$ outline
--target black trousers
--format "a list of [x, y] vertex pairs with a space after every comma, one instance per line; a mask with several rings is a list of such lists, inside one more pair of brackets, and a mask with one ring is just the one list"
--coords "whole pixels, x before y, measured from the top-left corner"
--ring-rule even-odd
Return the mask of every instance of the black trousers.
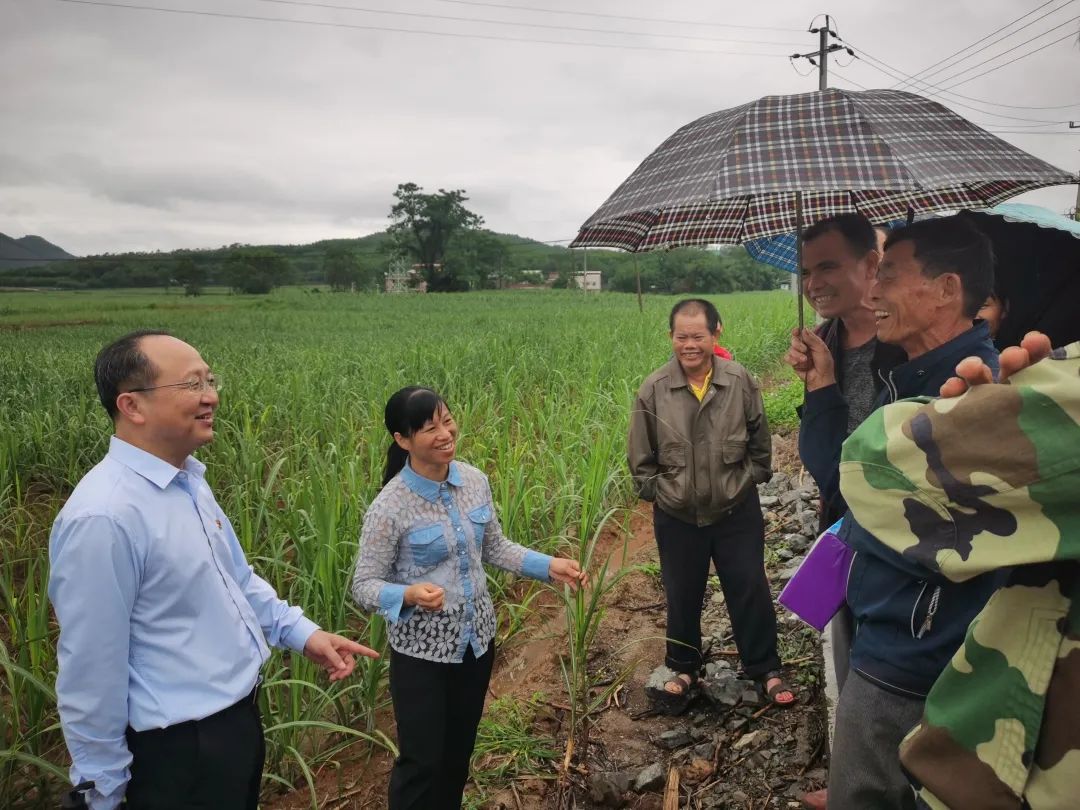
[[393, 651], [390, 660], [390, 688], [397, 727], [399, 754], [392, 771], [389, 789], [389, 810], [459, 810], [494, 660], [494, 644], [478, 659], [468, 649], [462, 663], [443, 663], [431, 662]]
[[702, 666], [701, 645], [701, 615], [710, 562], [715, 566], [728, 609], [735, 640], [746, 676], [754, 679], [780, 667], [777, 649], [777, 623], [764, 566], [764, 524], [756, 488], [749, 495], [725, 517], [711, 525], [700, 527], [680, 521], [654, 505], [654, 532], [658, 544], [662, 578], [667, 604], [667, 666], [678, 672], [697, 673]]
[[126, 790], [126, 807], [130, 810], [256, 810], [258, 803], [265, 748], [256, 688], [251, 694], [232, 706], [206, 718], [177, 724], [166, 728], [137, 732], [128, 727], [126, 734], [127, 744], [132, 754], [131, 777]]

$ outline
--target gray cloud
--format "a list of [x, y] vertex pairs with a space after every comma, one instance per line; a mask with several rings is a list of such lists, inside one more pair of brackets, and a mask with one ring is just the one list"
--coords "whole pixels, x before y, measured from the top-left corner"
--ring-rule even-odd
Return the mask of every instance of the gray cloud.
[[[94, 7], [41, 0], [5, 5], [5, 25], [0, 31], [0, 232], [40, 234], [77, 253], [267, 241], [293, 242], [366, 233], [384, 227], [396, 184], [410, 180], [429, 188], [464, 188], [490, 228], [545, 239], [566, 239], [640, 161], [676, 128], [701, 115], [769, 94], [814, 90], [814, 77], [799, 77], [785, 58], [587, 48], [299, 26]], [[367, 0], [361, 5], [449, 15], [524, 20], [646, 32], [648, 37], [512, 29], [480, 23], [417, 20], [235, 0], [165, 0], [154, 5], [263, 16], [511, 36], [697, 49], [789, 52], [815, 48], [817, 39], [800, 31], [768, 32], [652, 24], [451, 6], [434, 0]], [[872, 9], [862, 0], [838, 0], [834, 8], [842, 36], [889, 64], [911, 71], [925, 67], [1024, 12], [1008, 0]], [[1079, 53], [1065, 43], [958, 88], [955, 92], [1010, 104], [1053, 104], [1071, 100], [1075, 89], [1046, 77], [1075, 75]], [[803, 4], [787, 0], [733, 13], [701, 0], [664, 6], [637, 0], [600, 0], [585, 6], [547, 0], [545, 5], [627, 15], [673, 17], [803, 29], [809, 16]], [[1075, 168], [1078, 136], [1003, 135], [1064, 169]], [[661, 38], [661, 33], [803, 42], [803, 47], [719, 44]], [[892, 85], [866, 58], [833, 73], [872, 87]], [[1080, 110], [1014, 111], [971, 103], [986, 110], [1026, 118], [1076, 118]], [[1033, 200], [1059, 210], [1072, 203], [1074, 188], [1036, 192]], [[1012, 129], [1023, 123], [956, 106], [957, 111], [996, 128]]]

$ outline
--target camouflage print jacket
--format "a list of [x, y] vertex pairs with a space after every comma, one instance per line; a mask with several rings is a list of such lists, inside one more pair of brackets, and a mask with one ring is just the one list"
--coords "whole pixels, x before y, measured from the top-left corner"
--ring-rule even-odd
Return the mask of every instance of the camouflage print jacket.
[[918, 791], [923, 807], [957, 810], [1011, 808], [1058, 810], [1080, 807], [1080, 342], [1014, 376], [1007, 384], [982, 386], [954, 400], [906, 400], [876, 411], [845, 443], [841, 465], [841, 490], [855, 516], [885, 544], [933, 572], [958, 582], [991, 570], [1016, 566], [1007, 585], [997, 592], [969, 628], [966, 639], [929, 694], [923, 718], [901, 744], [900, 759]]

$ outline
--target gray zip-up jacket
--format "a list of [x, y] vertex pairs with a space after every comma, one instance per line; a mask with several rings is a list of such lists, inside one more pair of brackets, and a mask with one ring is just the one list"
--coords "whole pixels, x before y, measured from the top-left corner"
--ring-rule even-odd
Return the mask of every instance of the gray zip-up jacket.
[[755, 485], [771, 478], [771, 440], [758, 383], [740, 364], [713, 356], [713, 375], [709, 388], [700, 404], [690, 388], [678, 359], [674, 358], [649, 376], [641, 386], [631, 414], [628, 447], [628, 465], [641, 499], [655, 502], [664, 512], [684, 522], [703, 527], [714, 523], [739, 503]]

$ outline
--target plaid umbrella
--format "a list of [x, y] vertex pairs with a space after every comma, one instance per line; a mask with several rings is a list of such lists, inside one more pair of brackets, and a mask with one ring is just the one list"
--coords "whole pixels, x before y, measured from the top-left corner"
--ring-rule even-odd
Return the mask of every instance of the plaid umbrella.
[[840, 213], [858, 211], [877, 223], [906, 218], [910, 208], [917, 214], [936, 210], [990, 207], [1016, 194], [1045, 186], [1075, 183], [1076, 178], [992, 135], [934, 101], [905, 92], [889, 90], [850, 91], [829, 89], [795, 96], [770, 96], [732, 109], [707, 115], [681, 128], [652, 153], [584, 224], [570, 247], [611, 247], [635, 252], [693, 244], [740, 243], [797, 231], [802, 224]]

